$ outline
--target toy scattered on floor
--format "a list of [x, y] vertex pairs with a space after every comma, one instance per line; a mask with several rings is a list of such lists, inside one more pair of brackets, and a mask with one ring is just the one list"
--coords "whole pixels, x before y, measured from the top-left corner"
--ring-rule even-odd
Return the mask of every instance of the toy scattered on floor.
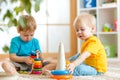
[[71, 63], [67, 61], [67, 63], [65, 59], [64, 47], [62, 43], [60, 41], [59, 48], [58, 61], [57, 65], [56, 70], [52, 70], [51, 73], [52, 74], [51, 78], [58, 79], [71, 79], [72, 77], [72, 76], [68, 70], [66, 70], [67, 66], [66, 68], [66, 62], [67, 64]]
[[29, 71], [24, 70], [20, 70], [19, 73], [22, 74], [29, 74]]

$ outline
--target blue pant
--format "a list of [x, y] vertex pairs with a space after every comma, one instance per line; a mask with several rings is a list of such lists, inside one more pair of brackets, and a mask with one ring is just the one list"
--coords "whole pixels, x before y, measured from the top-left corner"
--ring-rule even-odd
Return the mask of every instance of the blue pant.
[[[84, 63], [83, 63], [79, 65], [74, 69], [73, 76], [86, 76], [99, 75], [103, 73], [97, 72], [97, 70], [95, 68]], [[77, 53], [77, 54], [73, 56], [68, 60], [72, 61], [76, 60], [80, 55], [80, 53]]]

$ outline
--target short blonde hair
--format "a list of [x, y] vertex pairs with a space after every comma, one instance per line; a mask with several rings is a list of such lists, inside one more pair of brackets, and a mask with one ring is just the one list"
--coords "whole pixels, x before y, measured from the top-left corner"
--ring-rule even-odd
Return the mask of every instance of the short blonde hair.
[[18, 33], [21, 31], [35, 31], [36, 29], [36, 23], [35, 19], [31, 16], [27, 15], [24, 15], [20, 16], [20, 18], [18, 22], [18, 28], [17, 26]]
[[76, 27], [78, 25], [82, 26], [87, 25], [91, 27], [96, 27], [96, 20], [95, 16], [86, 12], [81, 12], [79, 16], [77, 16], [75, 20], [73, 25]]

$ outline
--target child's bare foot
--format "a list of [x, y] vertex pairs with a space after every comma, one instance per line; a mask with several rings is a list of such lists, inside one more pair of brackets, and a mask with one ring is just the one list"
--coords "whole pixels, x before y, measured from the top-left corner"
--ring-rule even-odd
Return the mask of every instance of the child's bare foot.
[[16, 70], [14, 66], [13, 67], [12, 63], [5, 61], [2, 63], [2, 67], [7, 74], [14, 75], [19, 75], [19, 74]]

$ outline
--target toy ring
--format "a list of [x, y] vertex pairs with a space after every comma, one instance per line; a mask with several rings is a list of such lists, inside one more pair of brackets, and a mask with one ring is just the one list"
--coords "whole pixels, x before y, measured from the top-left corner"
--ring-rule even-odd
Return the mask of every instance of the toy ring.
[[33, 64], [36, 66], [42, 66], [41, 62], [40, 64]]
[[37, 71], [42, 71], [42, 68], [35, 68], [32, 70]]
[[37, 64], [41, 63], [41, 61], [34, 61], [35, 64]]
[[41, 61], [41, 58], [36, 58], [33, 60], [37, 61]]
[[51, 78], [58, 79], [68, 79], [72, 78], [72, 75], [52, 75]]
[[34, 67], [35, 69], [42, 68], [42, 65], [34, 65]]
[[32, 74], [42, 74], [42, 71], [32, 71], [31, 75]]
[[53, 70], [50, 72], [54, 75], [66, 75], [71, 73], [67, 70]]
[[37, 57], [35, 56], [29, 56], [33, 59]]

